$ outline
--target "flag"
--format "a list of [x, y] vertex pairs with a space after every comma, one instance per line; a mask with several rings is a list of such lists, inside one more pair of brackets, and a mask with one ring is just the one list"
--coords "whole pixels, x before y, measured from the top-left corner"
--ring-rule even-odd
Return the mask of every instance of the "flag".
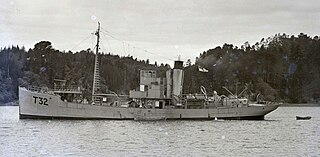
[[206, 72], [204, 73], [208, 72], [208, 70], [200, 66], [198, 66], [198, 70], [201, 72]]

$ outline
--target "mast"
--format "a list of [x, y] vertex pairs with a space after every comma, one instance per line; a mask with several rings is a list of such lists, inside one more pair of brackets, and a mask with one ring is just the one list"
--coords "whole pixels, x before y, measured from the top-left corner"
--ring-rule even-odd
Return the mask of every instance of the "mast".
[[98, 28], [95, 34], [97, 37], [96, 51], [95, 55], [95, 59], [94, 76], [93, 80], [92, 97], [92, 103], [95, 103], [95, 95], [98, 90], [100, 87], [100, 82], [99, 67], [98, 54], [99, 48], [100, 30], [100, 24], [98, 21]]

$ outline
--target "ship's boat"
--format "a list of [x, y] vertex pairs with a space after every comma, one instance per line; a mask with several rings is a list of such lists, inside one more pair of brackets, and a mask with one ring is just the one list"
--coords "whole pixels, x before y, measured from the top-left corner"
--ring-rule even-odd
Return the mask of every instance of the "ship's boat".
[[57, 118], [88, 119], [105, 119], [138, 120], [159, 120], [182, 119], [250, 119], [259, 120], [264, 119], [265, 115], [279, 107], [278, 103], [269, 102], [259, 103], [250, 103], [247, 98], [241, 96], [242, 92], [238, 95], [232, 94], [228, 89], [224, 87], [230, 94], [230, 96], [218, 95], [217, 91], [211, 95], [207, 94], [205, 87], [201, 87], [201, 94], [182, 94], [184, 77], [183, 62], [178, 60], [174, 64], [174, 68], [167, 71], [165, 78], [157, 77], [156, 70], [140, 70], [140, 84], [139, 88], [130, 91], [128, 95], [120, 95], [114, 92], [108, 93], [99, 93], [99, 66], [98, 59], [99, 41], [100, 23], [96, 33], [97, 37], [94, 77], [92, 94], [92, 98], [90, 101], [82, 97], [82, 90], [78, 87], [67, 88], [65, 85], [66, 80], [60, 80], [56, 79], [54, 85], [54, 89], [31, 87], [19, 87], [19, 110], [20, 118], [48, 118], [53, 119]]
[[311, 116], [296, 116], [296, 120], [310, 120], [311, 118]]

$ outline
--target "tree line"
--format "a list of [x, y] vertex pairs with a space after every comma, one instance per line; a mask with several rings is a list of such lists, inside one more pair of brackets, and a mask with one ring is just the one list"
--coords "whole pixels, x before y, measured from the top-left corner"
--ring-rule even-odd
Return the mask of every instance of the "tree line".
[[[243, 94], [256, 100], [258, 94], [261, 99], [276, 101], [282, 101], [294, 103], [311, 102], [317, 102], [320, 98], [320, 43], [318, 35], [312, 38], [302, 33], [297, 36], [289, 36], [285, 34], [277, 34], [262, 40], [252, 45], [247, 42], [240, 47], [235, 46], [231, 44], [225, 44], [201, 53], [193, 65], [189, 60], [185, 67], [184, 88], [184, 93], [200, 93], [200, 86], [206, 87], [208, 93], [211, 94], [216, 91], [220, 94], [228, 94], [222, 87], [226, 87], [235, 93], [238, 93], [246, 87], [249, 89]], [[49, 41], [42, 41], [34, 45], [34, 48], [27, 50], [23, 47], [15, 46], [1, 48], [0, 53], [0, 104], [17, 100], [18, 98], [18, 86], [45, 86], [53, 89], [53, 79], [62, 79], [67, 80], [67, 86], [71, 85], [80, 86], [84, 93], [84, 96], [90, 99], [93, 79], [94, 59], [94, 52], [90, 49], [73, 52], [69, 51], [67, 52], [54, 49]], [[130, 56], [121, 56], [108, 53], [99, 53], [101, 82], [101, 91], [106, 92], [109, 90], [122, 94], [128, 94], [129, 90], [139, 87], [139, 70], [144, 69], [153, 69], [157, 71], [159, 76], [164, 77], [166, 72], [170, 67], [169, 65], [159, 64], [150, 64], [148, 60], [139, 60]], [[199, 71], [199, 67], [205, 68], [208, 72], [203, 72]]]
[[[228, 94], [225, 90], [220, 87], [225, 86], [235, 93], [237, 89], [239, 92], [246, 86], [248, 89], [245, 95], [255, 98], [259, 95], [261, 99], [273, 101], [281, 101], [293, 103], [307, 103], [320, 102], [320, 43], [318, 35], [312, 38], [305, 34], [301, 33], [297, 36], [289, 36], [285, 34], [276, 34], [270, 37], [261, 39], [261, 41], [251, 45], [247, 42], [240, 47], [235, 46], [231, 44], [225, 44], [221, 47], [219, 46], [213, 49], [210, 49], [202, 53], [197, 57], [195, 65], [186, 68], [185, 87], [185, 91], [196, 92], [201, 85], [208, 87], [207, 91], [212, 92], [215, 90], [223, 94]], [[208, 69], [208, 73], [194, 73], [198, 66]]]
[[[70, 51], [66, 52], [57, 50], [53, 48], [51, 42], [47, 41], [42, 41], [34, 45], [34, 48], [27, 50], [23, 47], [16, 46], [0, 49], [0, 104], [2, 104], [13, 101], [18, 100], [18, 86], [26, 87], [31, 86], [47, 87], [53, 89], [53, 83], [55, 79], [67, 80], [66, 86], [78, 86], [83, 90], [84, 96], [90, 100], [92, 87], [95, 54], [92, 49], [83, 50], [74, 53]], [[130, 89], [134, 89], [139, 86], [139, 70], [144, 69], [152, 69], [157, 70], [160, 75], [164, 73], [171, 66], [162, 64], [158, 65], [149, 64], [149, 60], [139, 60], [130, 56], [121, 56], [108, 53], [99, 53], [101, 92], [107, 92], [110, 90], [122, 94], [128, 94]]]

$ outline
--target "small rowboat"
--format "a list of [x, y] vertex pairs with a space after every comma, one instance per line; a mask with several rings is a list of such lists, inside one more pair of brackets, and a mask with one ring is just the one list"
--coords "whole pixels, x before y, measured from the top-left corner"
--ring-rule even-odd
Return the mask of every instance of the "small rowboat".
[[300, 116], [296, 116], [296, 120], [307, 120], [311, 119], [311, 116], [303, 116], [305, 117]]

